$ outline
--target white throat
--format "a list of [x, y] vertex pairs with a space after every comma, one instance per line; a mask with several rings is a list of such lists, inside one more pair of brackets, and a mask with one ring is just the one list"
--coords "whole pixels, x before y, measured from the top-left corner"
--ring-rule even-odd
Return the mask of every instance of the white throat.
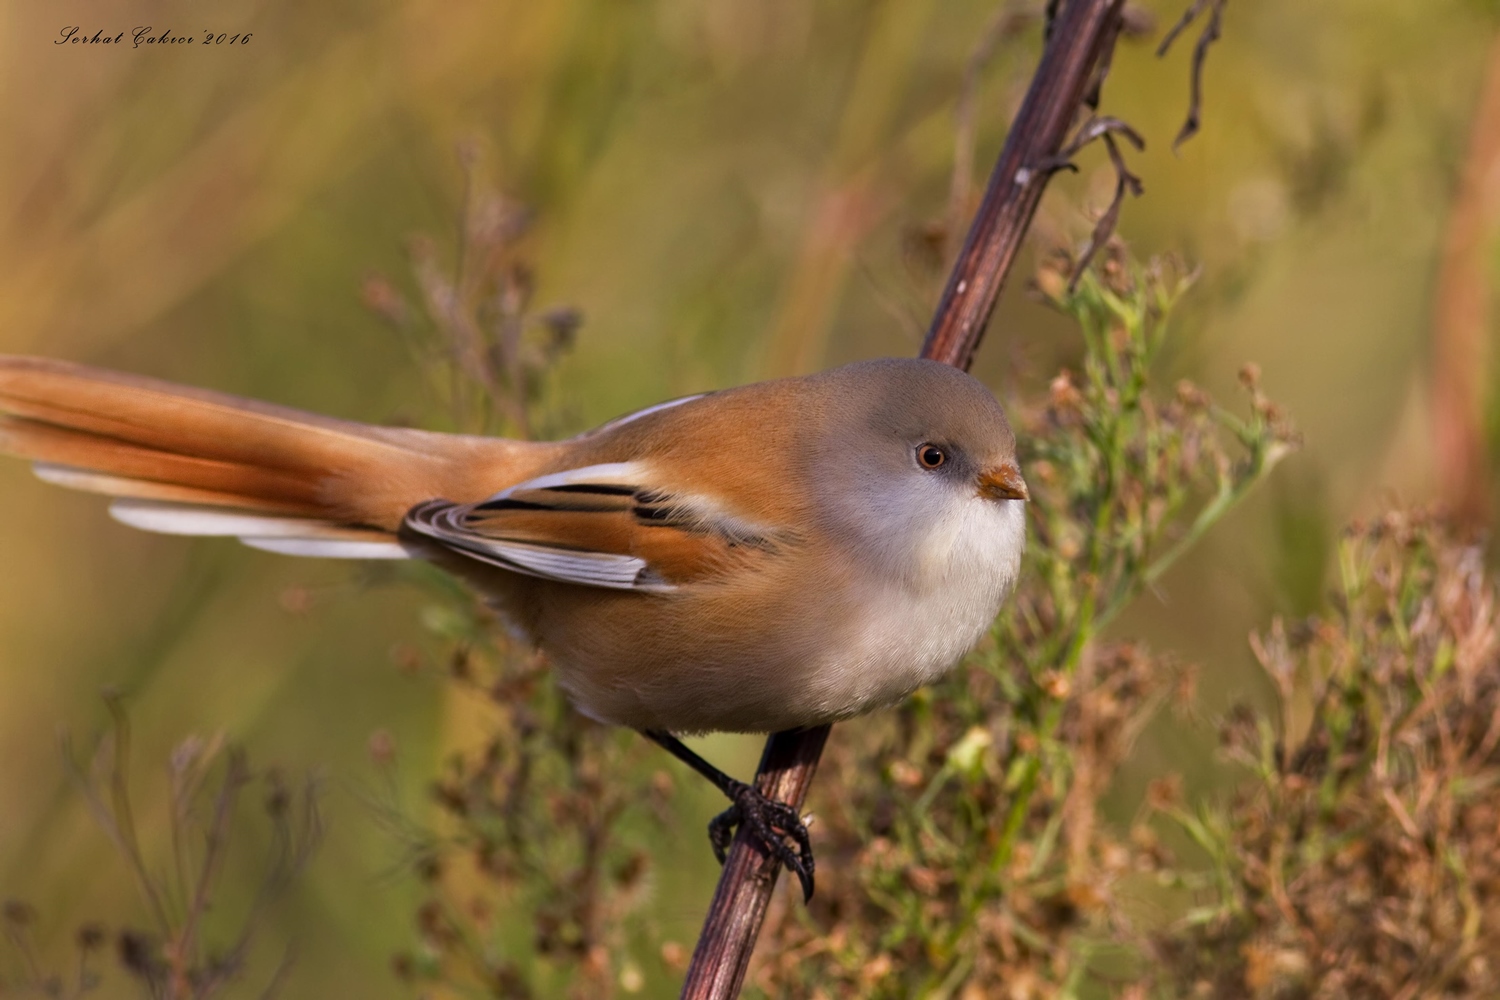
[[993, 501], [974, 496], [958, 496], [942, 504], [940, 516], [921, 523], [888, 523], [880, 558], [899, 562], [901, 572], [878, 576], [883, 581], [870, 596], [850, 644], [835, 655], [828, 673], [827, 703], [848, 706], [848, 715], [893, 703], [943, 675], [984, 636], [1016, 582], [1025, 543], [1025, 509], [1022, 501]]

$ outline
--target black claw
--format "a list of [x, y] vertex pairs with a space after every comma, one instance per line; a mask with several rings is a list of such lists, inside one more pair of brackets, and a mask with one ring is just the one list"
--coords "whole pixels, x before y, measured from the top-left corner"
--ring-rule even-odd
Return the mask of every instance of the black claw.
[[[735, 781], [728, 791], [733, 804], [709, 822], [708, 833], [714, 852], [721, 865], [726, 862], [727, 852], [736, 828], [744, 826], [768, 853], [797, 876], [802, 888], [805, 902], [810, 900], [814, 891], [815, 863], [808, 830], [794, 808], [765, 796], [752, 786]], [[787, 843], [787, 837], [796, 843], [795, 849]]]
[[708, 825], [709, 838], [716, 858], [721, 866], [727, 862], [727, 852], [733, 839], [734, 831], [741, 821], [740, 811], [737, 805], [732, 805], [711, 819]]
[[[766, 853], [796, 874], [803, 890], [805, 903], [813, 896], [815, 864], [809, 834], [797, 811], [790, 806], [770, 799], [751, 786], [730, 777], [689, 748], [669, 732], [658, 730], [644, 730], [643, 734], [710, 781], [730, 799], [731, 806], [708, 823], [708, 833], [715, 855], [722, 866], [725, 862], [736, 828], [745, 828]], [[788, 838], [796, 844], [795, 849], [787, 843]]]

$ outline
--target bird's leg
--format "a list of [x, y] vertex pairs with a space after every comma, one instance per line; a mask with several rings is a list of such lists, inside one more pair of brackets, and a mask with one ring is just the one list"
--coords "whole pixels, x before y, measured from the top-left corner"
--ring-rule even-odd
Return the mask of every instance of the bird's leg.
[[[730, 800], [731, 805], [709, 822], [709, 836], [715, 855], [721, 864], [725, 862], [735, 829], [742, 826], [748, 830], [767, 852], [798, 877], [806, 901], [813, 895], [815, 862], [807, 829], [796, 810], [787, 804], [770, 799], [753, 786], [734, 779], [710, 763], [667, 731], [646, 730], [643, 734], [714, 784]], [[795, 849], [786, 842], [789, 837], [796, 844]]]

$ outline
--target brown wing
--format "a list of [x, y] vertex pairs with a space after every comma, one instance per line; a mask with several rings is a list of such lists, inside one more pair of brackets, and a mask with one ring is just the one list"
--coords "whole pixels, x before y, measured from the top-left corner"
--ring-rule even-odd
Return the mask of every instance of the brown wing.
[[406, 526], [470, 557], [529, 575], [588, 586], [662, 592], [686, 584], [724, 578], [761, 560], [774, 558], [797, 540], [784, 532], [774, 533], [716, 508], [702, 497], [666, 492], [646, 484], [652, 478], [647, 464], [630, 462], [590, 467], [539, 477], [476, 504], [458, 505], [440, 502], [421, 505], [407, 516]]

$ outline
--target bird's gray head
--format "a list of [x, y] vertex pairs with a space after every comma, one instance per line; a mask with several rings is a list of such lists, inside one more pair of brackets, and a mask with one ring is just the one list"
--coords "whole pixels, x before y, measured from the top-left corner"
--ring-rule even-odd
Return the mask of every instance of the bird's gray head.
[[833, 433], [825, 435], [831, 446], [843, 453], [844, 464], [856, 456], [883, 480], [941, 483], [950, 491], [991, 500], [1025, 500], [1030, 497], [1016, 461], [1016, 440], [999, 403], [982, 383], [958, 369], [932, 361], [917, 359], [880, 359], [847, 365], [813, 377], [823, 383], [830, 402], [829, 425]]
[[825, 383], [829, 407], [820, 475], [830, 511], [838, 511], [836, 530], [858, 534], [893, 560], [910, 562], [915, 554], [923, 564], [948, 559], [1018, 558], [1024, 539], [1023, 502], [1030, 497], [1016, 459], [1016, 441], [1000, 405], [983, 383], [948, 365], [917, 359], [885, 359], [851, 364], [813, 377]]

